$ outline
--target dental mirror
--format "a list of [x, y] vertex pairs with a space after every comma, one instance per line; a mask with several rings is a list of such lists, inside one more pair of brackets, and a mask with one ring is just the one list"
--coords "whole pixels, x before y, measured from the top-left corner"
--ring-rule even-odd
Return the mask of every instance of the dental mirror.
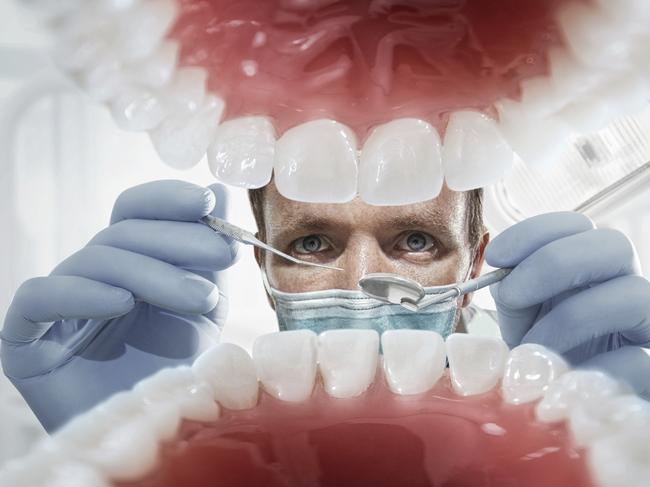
[[399, 304], [413, 311], [417, 311], [417, 304], [425, 296], [425, 292], [422, 286], [417, 282], [408, 278], [394, 274], [386, 273], [375, 273], [365, 275], [360, 279], [358, 284], [361, 289], [367, 296], [386, 302], [394, 304]]

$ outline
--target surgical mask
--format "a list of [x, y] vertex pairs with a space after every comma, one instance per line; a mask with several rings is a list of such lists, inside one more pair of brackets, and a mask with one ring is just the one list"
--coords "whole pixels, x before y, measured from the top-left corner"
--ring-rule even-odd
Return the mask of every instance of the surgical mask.
[[[297, 293], [284, 292], [271, 287], [262, 269], [264, 284], [274, 303], [279, 325], [280, 331], [303, 329], [311, 330], [318, 334], [326, 330], [346, 328], [373, 329], [380, 333], [393, 329], [415, 329], [435, 331], [445, 338], [454, 331], [459, 311], [457, 299], [446, 301], [417, 312], [410, 311], [398, 304], [386, 304], [367, 296], [360, 291], [334, 289]], [[430, 295], [440, 292], [440, 287], [425, 288], [425, 294]]]

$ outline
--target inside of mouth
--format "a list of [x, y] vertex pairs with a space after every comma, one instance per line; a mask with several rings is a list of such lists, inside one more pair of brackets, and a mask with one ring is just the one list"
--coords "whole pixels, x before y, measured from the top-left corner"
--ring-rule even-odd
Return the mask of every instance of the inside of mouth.
[[574, 449], [564, 425], [542, 424], [534, 421], [533, 407], [528, 405], [512, 406], [504, 403], [496, 390], [474, 397], [462, 398], [454, 394], [447, 381], [441, 381], [428, 393], [416, 396], [398, 396], [391, 393], [383, 382], [377, 381], [360, 397], [343, 400], [330, 397], [318, 385], [309, 401], [297, 404], [284, 403], [264, 393], [255, 409], [241, 411], [223, 410], [219, 420], [211, 425], [185, 421], [176, 440], [164, 446], [158, 467], [141, 481], [117, 484], [122, 487], [163, 487], [179, 485], [213, 485], [214, 479], [219, 479], [219, 486], [265, 485], [270, 486], [307, 485], [334, 486], [439, 486], [452, 487], [486, 485], [500, 486], [521, 485], [531, 486], [568, 485], [579, 487], [593, 487], [581, 451]]
[[209, 89], [226, 100], [225, 120], [253, 114], [270, 116], [279, 132], [310, 119], [331, 118], [350, 126], [362, 140], [372, 127], [387, 120], [405, 117], [421, 118], [443, 131], [449, 113], [462, 109], [473, 109], [494, 115], [493, 103], [503, 98], [519, 98], [521, 79], [548, 74], [546, 52], [563, 43], [554, 19], [554, 12], [567, 0], [501, 0], [496, 7], [492, 0], [465, 1], [461, 0], [357, 0], [308, 2], [283, 0], [180, 0], [181, 15], [171, 36], [181, 41], [181, 65], [207, 68]]

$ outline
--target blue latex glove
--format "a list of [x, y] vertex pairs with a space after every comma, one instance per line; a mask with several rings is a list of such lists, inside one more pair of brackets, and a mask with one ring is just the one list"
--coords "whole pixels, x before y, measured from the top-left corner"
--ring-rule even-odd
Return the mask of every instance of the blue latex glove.
[[45, 428], [51, 432], [73, 416], [88, 409], [113, 393], [130, 388], [138, 381], [164, 367], [190, 363], [205, 349], [218, 341], [226, 310], [225, 296], [217, 289], [218, 271], [232, 265], [237, 253], [233, 242], [215, 233], [197, 220], [209, 213], [223, 217], [225, 210], [225, 188], [218, 186], [205, 188], [181, 181], [168, 180], [148, 183], [130, 189], [121, 194], [114, 206], [110, 226], [99, 233], [85, 247], [58, 265], [50, 275], [29, 280], [19, 288], [7, 313], [2, 334], [1, 358], [5, 373], [20, 392]]
[[511, 348], [521, 343], [538, 343], [560, 352], [574, 365], [600, 368], [626, 381], [642, 396], [650, 399], [650, 282], [641, 276], [637, 255], [632, 244], [622, 232], [609, 229], [596, 229], [589, 219], [577, 213], [563, 212], [540, 215], [523, 221], [506, 230], [488, 244], [485, 255], [487, 263], [495, 267], [515, 267], [510, 275], [490, 288], [496, 302], [502, 337]]

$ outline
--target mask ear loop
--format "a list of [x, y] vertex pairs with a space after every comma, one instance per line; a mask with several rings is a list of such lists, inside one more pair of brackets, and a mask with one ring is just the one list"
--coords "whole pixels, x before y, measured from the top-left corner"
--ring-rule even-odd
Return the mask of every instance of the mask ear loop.
[[269, 282], [265, 268], [265, 267], [264, 263], [260, 268], [263, 283], [265, 290], [276, 308], [277, 308], [277, 305], [273, 291], [273, 289]]

